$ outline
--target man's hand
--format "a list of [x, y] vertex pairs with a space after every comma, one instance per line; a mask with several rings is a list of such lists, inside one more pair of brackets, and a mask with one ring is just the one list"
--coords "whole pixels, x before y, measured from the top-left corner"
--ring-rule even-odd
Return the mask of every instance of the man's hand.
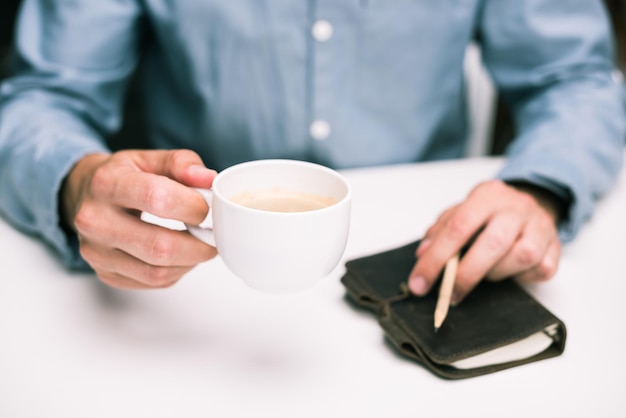
[[187, 272], [200, 262], [213, 258], [217, 250], [192, 237], [187, 231], [175, 231], [147, 223], [139, 219], [142, 211], [164, 218], [178, 220], [190, 224], [199, 224], [209, 211], [206, 202], [192, 187], [210, 188], [217, 172], [205, 168], [199, 156], [193, 152], [185, 150], [171, 151], [122, 151], [111, 155], [105, 154], [88, 155], [78, 162], [65, 179], [60, 196], [61, 216], [66, 225], [78, 234], [81, 254], [103, 282], [113, 287], [131, 289], [168, 287], [174, 284]]
[[527, 185], [516, 187], [497, 181], [489, 181], [475, 187], [464, 202], [445, 211], [427, 232], [417, 251], [418, 261], [410, 274], [409, 287], [414, 294], [425, 295], [437, 279], [447, 261], [475, 236], [475, 239], [459, 264], [452, 302], [457, 305], [482, 279], [497, 280], [513, 277], [523, 281], [542, 281], [551, 278], [556, 273], [561, 251], [561, 247], [556, 228], [560, 213], [558, 203], [553, 196], [539, 188]]

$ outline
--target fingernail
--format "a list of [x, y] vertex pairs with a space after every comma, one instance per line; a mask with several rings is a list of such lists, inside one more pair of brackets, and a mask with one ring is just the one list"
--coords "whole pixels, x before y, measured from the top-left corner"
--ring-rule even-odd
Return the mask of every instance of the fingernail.
[[428, 288], [428, 284], [426, 280], [421, 276], [417, 276], [412, 278], [409, 280], [409, 287], [412, 292], [417, 295], [423, 295], [427, 292]]

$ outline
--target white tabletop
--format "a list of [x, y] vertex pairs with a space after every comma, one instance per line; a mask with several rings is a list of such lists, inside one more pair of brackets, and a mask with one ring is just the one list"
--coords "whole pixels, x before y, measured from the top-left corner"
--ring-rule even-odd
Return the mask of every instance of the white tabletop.
[[[117, 291], [101, 285], [92, 275], [69, 273], [40, 241], [21, 234], [0, 219], [0, 418], [61, 417], [65, 418], [132, 417], [453, 417], [626, 417], [626, 224], [626, 176], [624, 172], [610, 195], [598, 206], [595, 217], [586, 225], [575, 242], [565, 247], [557, 278], [528, 288], [536, 297], [567, 324], [569, 334], [564, 355], [473, 379], [447, 382], [392, 351], [373, 315], [353, 309], [344, 299], [344, 289], [339, 280], [343, 272], [343, 263], [331, 276], [307, 292], [289, 296], [271, 296], [248, 289], [224, 267], [219, 258], [199, 266], [173, 288], [155, 291]], [[352, 227], [345, 260], [405, 244], [420, 237], [441, 210], [464, 197], [474, 183], [492, 176], [502, 162], [496, 158], [344, 171], [354, 190]]]

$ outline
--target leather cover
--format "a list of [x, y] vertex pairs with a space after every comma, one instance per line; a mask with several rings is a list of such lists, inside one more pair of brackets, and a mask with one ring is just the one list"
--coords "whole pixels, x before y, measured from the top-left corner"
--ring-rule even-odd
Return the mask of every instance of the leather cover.
[[[416, 260], [415, 253], [419, 240], [406, 246], [346, 262], [346, 273], [342, 279], [350, 298], [358, 304], [376, 312], [378, 320], [387, 337], [402, 354], [415, 360], [438, 376], [448, 379], [459, 379], [477, 376], [560, 355], [565, 348], [566, 330], [564, 323], [550, 312], [513, 280], [494, 282], [482, 281], [457, 307], [451, 307], [441, 328], [434, 333], [433, 317], [439, 289], [433, 288], [426, 297], [418, 297], [410, 294], [406, 285], [407, 278]], [[455, 368], [451, 363], [477, 355], [493, 349], [506, 346], [548, 328], [554, 331], [549, 334], [554, 341], [546, 350], [523, 359], [468, 369]]]

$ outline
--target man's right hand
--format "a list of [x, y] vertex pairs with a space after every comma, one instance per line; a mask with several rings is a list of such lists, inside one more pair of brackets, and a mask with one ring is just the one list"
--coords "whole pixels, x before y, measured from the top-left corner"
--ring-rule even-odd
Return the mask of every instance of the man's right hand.
[[85, 157], [76, 164], [66, 178], [61, 191], [60, 204], [61, 216], [66, 225], [78, 234], [81, 255], [103, 282], [113, 287], [131, 289], [170, 287], [198, 263], [208, 260], [216, 256], [216, 249], [198, 240], [185, 231], [175, 231], [144, 222], [140, 218], [141, 212], [147, 212], [163, 218], [178, 220], [188, 224], [198, 225], [205, 218], [208, 211], [207, 203], [193, 187], [210, 188], [216, 172], [206, 168], [197, 154], [189, 150], [158, 151], [122, 151], [112, 154], [92, 154]]

